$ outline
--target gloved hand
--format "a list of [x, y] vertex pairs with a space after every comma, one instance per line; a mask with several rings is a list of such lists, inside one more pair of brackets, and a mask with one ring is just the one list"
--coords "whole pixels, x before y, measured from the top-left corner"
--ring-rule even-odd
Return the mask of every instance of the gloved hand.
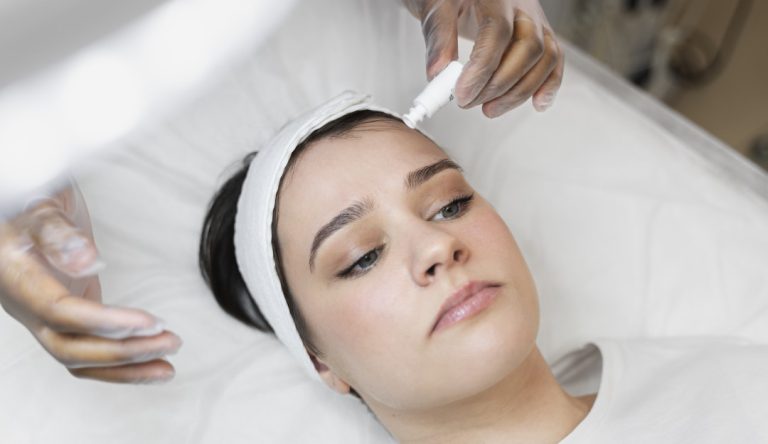
[[537, 0], [402, 0], [406, 7], [421, 22], [427, 50], [427, 75], [430, 80], [451, 61], [458, 58], [458, 34], [474, 41], [473, 49], [456, 86], [455, 95], [459, 106], [467, 108], [482, 104], [483, 113], [489, 117], [496, 117], [523, 103], [532, 96], [535, 109], [541, 112], [551, 106], [561, 83], [564, 66], [564, 57], [555, 36]]
[[35, 201], [28, 209], [10, 221], [0, 221], [0, 303], [7, 312], [29, 329], [43, 347], [77, 377], [96, 379], [109, 382], [146, 383], [167, 380], [175, 374], [172, 365], [160, 358], [179, 349], [182, 341], [174, 334], [164, 330], [163, 322], [143, 310], [108, 306], [101, 304], [101, 289], [97, 273], [102, 266], [93, 240], [88, 213], [79, 190], [73, 186], [51, 197]]

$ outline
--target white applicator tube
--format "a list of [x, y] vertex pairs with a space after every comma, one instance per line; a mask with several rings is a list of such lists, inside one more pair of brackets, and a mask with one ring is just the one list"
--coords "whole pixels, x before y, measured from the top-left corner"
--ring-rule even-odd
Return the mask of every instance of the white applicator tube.
[[409, 128], [413, 128], [426, 117], [431, 117], [435, 112], [454, 98], [454, 91], [456, 82], [463, 68], [463, 64], [457, 61], [452, 61], [435, 77], [429, 82], [425, 88], [414, 100], [413, 105], [407, 114], [403, 116], [403, 120]]

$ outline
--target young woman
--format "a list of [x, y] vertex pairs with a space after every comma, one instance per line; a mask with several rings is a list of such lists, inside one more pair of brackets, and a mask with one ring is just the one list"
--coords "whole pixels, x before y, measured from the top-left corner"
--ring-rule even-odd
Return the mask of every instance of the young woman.
[[[314, 126], [306, 137], [290, 139], [296, 145], [281, 175], [275, 198], [270, 248], [292, 323], [317, 374], [334, 391], [359, 396], [398, 442], [527, 443], [582, 442], [716, 442], [724, 437], [768, 438], [768, 429], [755, 413], [767, 414], [768, 381], [754, 371], [768, 372], [767, 349], [724, 341], [681, 341], [655, 346], [647, 342], [598, 342], [591, 351], [602, 358], [600, 392], [575, 397], [562, 388], [536, 346], [539, 314], [535, 284], [512, 234], [492, 205], [473, 189], [456, 163], [431, 140], [388, 113], [356, 109]], [[252, 222], [241, 223], [236, 216], [251, 204], [250, 190], [259, 179], [248, 180], [251, 163], [259, 161], [260, 153], [247, 157], [243, 168], [225, 183], [214, 198], [205, 221], [200, 252], [201, 269], [221, 306], [239, 319], [267, 332], [282, 322], [276, 315], [263, 315], [261, 307], [272, 304], [250, 280], [246, 256], [259, 245], [243, 242], [236, 230], [250, 231]], [[747, 378], [739, 369], [748, 362], [753, 370]], [[747, 405], [753, 410], [748, 414], [732, 410]], [[280, 325], [278, 335], [290, 349], [287, 338]]]

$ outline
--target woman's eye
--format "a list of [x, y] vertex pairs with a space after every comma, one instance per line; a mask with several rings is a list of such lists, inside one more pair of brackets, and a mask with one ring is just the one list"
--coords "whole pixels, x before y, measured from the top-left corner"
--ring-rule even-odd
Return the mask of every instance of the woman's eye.
[[[337, 277], [346, 279], [355, 277], [364, 274], [374, 267], [378, 262], [382, 247], [377, 248], [369, 251], [362, 256], [350, 267], [337, 274]], [[455, 199], [441, 209], [433, 218], [433, 220], [448, 220], [456, 218], [466, 212], [473, 198], [474, 194], [462, 196]], [[439, 215], [442, 219], [437, 219]]]
[[356, 264], [362, 268], [362, 269], [366, 269], [375, 262], [378, 257], [378, 253], [376, 250], [372, 250], [364, 255]]
[[440, 216], [444, 219], [439, 219], [437, 220], [452, 219], [464, 213], [470, 204], [473, 197], [473, 194], [470, 195], [462, 196], [454, 200], [447, 205], [442, 208], [434, 217]]
[[377, 248], [368, 252], [355, 262], [352, 266], [338, 274], [337, 276], [343, 278], [350, 278], [365, 273], [374, 266], [379, 256], [379, 249]]
[[459, 213], [460, 209], [460, 207], [459, 203], [454, 202], [443, 208], [440, 213], [443, 217], [448, 218], [450, 218], [454, 216]]

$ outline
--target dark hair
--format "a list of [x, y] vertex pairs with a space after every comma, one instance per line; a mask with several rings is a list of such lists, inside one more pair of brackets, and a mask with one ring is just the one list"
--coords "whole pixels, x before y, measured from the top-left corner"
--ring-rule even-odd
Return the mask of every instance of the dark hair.
[[[250, 295], [236, 262], [234, 243], [234, 226], [237, 204], [250, 163], [259, 152], [252, 152], [245, 157], [239, 170], [222, 185], [211, 200], [203, 225], [199, 249], [199, 266], [203, 277], [220, 306], [229, 314], [244, 323], [265, 332], [275, 333]], [[278, 189], [278, 199], [283, 180], [301, 154], [311, 143], [325, 138], [342, 137], [363, 123], [378, 120], [401, 122], [398, 118], [382, 112], [367, 110], [361, 110], [343, 116], [326, 124], [312, 133], [296, 147], [289, 160]], [[316, 355], [321, 356], [313, 342], [305, 321], [290, 292], [284, 275], [277, 234], [278, 207], [276, 203], [272, 226], [273, 248], [278, 276], [291, 314], [299, 334], [305, 346]], [[359, 398], [358, 394], [352, 388], [351, 393]]]

